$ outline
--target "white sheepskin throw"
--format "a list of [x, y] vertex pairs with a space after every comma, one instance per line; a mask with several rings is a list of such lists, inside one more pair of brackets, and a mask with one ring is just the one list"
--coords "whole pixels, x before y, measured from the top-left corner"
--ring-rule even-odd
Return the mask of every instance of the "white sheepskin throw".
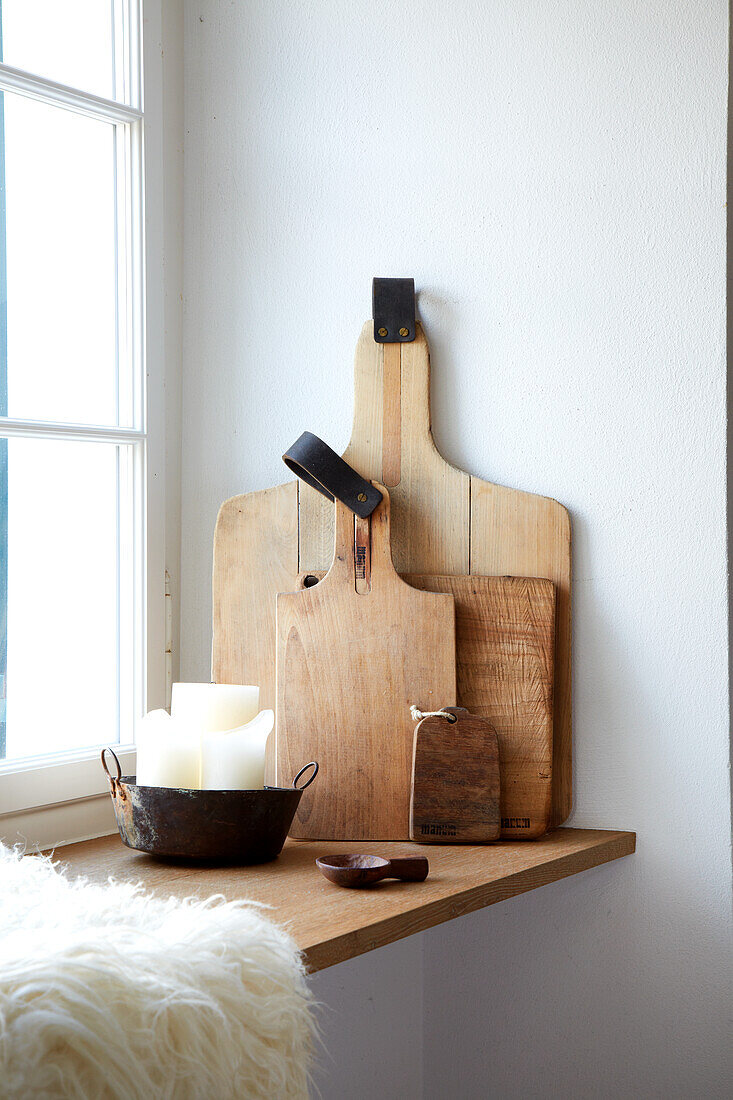
[[0, 1096], [14, 1100], [73, 1098], [80, 1100], [195, 1100], [306, 1098], [315, 1021], [302, 963], [293, 940], [250, 903], [164, 899], [145, 895], [141, 887], [111, 882], [103, 886], [68, 880], [48, 858], [23, 855], [0, 844]]

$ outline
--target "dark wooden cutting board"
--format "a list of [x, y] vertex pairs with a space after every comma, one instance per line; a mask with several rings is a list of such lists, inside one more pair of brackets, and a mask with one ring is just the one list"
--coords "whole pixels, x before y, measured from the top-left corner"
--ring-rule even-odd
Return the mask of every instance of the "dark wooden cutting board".
[[425, 716], [416, 726], [414, 738], [412, 783], [410, 807], [410, 836], [413, 841], [426, 844], [489, 843], [498, 840], [500, 835], [500, 782], [498, 738], [495, 730], [487, 720], [458, 707], [441, 708], [442, 713]]

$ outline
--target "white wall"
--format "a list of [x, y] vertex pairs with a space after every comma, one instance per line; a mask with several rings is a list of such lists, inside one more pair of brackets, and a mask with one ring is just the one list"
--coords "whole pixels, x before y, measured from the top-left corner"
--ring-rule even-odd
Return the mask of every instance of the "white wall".
[[319, 1003], [319, 1021], [322, 1032], [323, 1046], [316, 1061], [313, 1096], [325, 1100], [389, 1100], [423, 1100], [423, 962], [422, 937], [417, 935], [367, 954], [315, 975], [311, 980], [313, 992]]
[[[362, 1053], [370, 1040], [410, 1072], [416, 1096], [442, 1097], [723, 1097], [730, 1086], [730, 892], [725, 505], [725, 162], [727, 9], [723, 0], [653, 0], [600, 4], [587, 0], [497, 0], [223, 3], [186, 0], [185, 90], [182, 677], [205, 678], [209, 668], [211, 539], [218, 504], [230, 495], [284, 481], [280, 453], [305, 427], [342, 446], [350, 431], [353, 345], [369, 310], [372, 275], [413, 275], [420, 290], [419, 309], [432, 347], [434, 432], [445, 457], [482, 477], [557, 497], [571, 509], [574, 536], [575, 824], [638, 829], [637, 856], [445, 925], [372, 961], [386, 982], [374, 984], [366, 960], [316, 978], [318, 994], [340, 1008], [325, 1037], [334, 1051], [350, 1032]], [[357, 1089], [342, 1057], [320, 1081], [324, 1096], [404, 1096], [403, 1086], [365, 1077]], [[412, 1019], [386, 979], [397, 973], [424, 1003], [422, 1053]]]

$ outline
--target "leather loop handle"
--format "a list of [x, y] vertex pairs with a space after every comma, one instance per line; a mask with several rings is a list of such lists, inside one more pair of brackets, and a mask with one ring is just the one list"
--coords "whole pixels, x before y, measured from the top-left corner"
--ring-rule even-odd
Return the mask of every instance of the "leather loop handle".
[[307, 484], [319, 491], [330, 500], [338, 499], [361, 518], [369, 517], [382, 499], [382, 493], [368, 481], [364, 479], [323, 441], [312, 433], [305, 431], [282, 457], [288, 468]]

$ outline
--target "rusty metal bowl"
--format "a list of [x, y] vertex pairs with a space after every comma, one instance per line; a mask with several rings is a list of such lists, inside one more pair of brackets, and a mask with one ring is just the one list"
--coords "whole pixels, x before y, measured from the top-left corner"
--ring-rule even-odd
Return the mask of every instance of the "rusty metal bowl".
[[[134, 776], [123, 776], [118, 758], [110, 747], [102, 751], [102, 765], [108, 778], [115, 815], [121, 839], [129, 847], [163, 859], [242, 865], [263, 863], [275, 859], [281, 851], [303, 792], [317, 776], [318, 764], [314, 761], [307, 764], [296, 775], [290, 788], [266, 787], [261, 790], [217, 791], [167, 788], [136, 785]], [[106, 760], [106, 753], [111, 753], [116, 765], [116, 776], [110, 773]], [[307, 781], [299, 787], [298, 782], [309, 769], [313, 769]]]

